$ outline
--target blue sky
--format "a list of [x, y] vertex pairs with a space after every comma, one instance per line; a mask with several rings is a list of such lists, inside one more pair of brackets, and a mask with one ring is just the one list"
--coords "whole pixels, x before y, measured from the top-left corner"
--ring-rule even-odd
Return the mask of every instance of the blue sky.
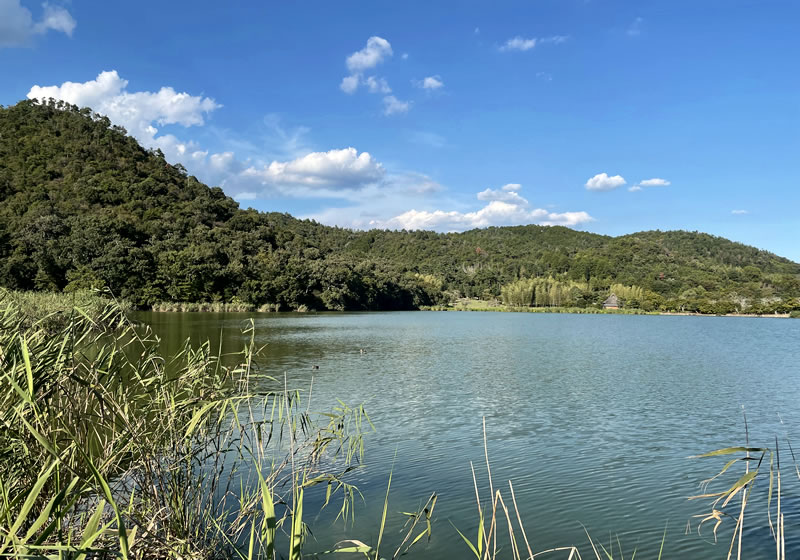
[[800, 159], [800, 33], [800, 5], [791, 1], [682, 1], [546, 0], [511, 2], [267, 2], [251, 3], [149, 2], [40, 2], [0, 0], [0, 103], [9, 105], [27, 97], [58, 97], [108, 115], [148, 147], [156, 147], [208, 184], [219, 185], [244, 206], [279, 211], [347, 227], [429, 228], [444, 231], [524, 223], [558, 224], [613, 235], [649, 229], [699, 230], [751, 244], [800, 261], [798, 166]]

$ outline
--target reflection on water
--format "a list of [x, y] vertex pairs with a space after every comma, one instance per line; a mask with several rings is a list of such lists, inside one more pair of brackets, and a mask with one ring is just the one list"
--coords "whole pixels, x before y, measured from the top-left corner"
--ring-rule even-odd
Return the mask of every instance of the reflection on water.
[[[469, 552], [447, 520], [472, 536], [478, 523], [469, 463], [483, 464], [481, 418], [485, 416], [495, 484], [512, 480], [525, 525], [536, 549], [586, 542], [581, 523], [595, 536], [607, 542], [610, 534], [619, 535], [627, 556], [636, 545], [642, 558], [655, 557], [668, 522], [667, 558], [723, 558], [728, 551], [723, 530], [716, 546], [709, 526], [701, 539], [694, 530], [684, 535], [687, 521], [709, 509], [706, 502], [689, 502], [686, 497], [698, 493], [698, 483], [720, 469], [724, 461], [689, 459], [690, 455], [745, 442], [740, 406], [746, 405], [752, 444], [767, 446], [788, 430], [800, 439], [800, 378], [796, 349], [800, 334], [800, 321], [738, 318], [480, 313], [399, 312], [337, 314], [221, 314], [141, 313], [136, 318], [153, 326], [167, 352], [176, 351], [187, 337], [198, 343], [207, 339], [224, 353], [239, 352], [248, 338], [240, 332], [252, 316], [256, 326], [256, 343], [266, 345], [261, 370], [282, 379], [285, 372], [291, 386], [308, 388], [313, 376], [312, 409], [324, 411], [341, 399], [354, 405], [363, 401], [378, 431], [367, 438], [366, 465], [355, 477], [367, 501], [359, 506], [355, 528], [329, 524], [333, 516], [323, 513], [314, 526], [317, 542], [309, 548], [325, 549], [341, 538], [375, 539], [388, 474], [396, 451], [391, 511], [413, 511], [433, 490], [440, 494], [432, 542], [413, 556], [420, 558], [469, 557]], [[746, 558], [771, 558], [775, 552], [764, 538], [766, 518], [751, 516], [747, 522]], [[787, 528], [800, 520], [798, 484], [785, 484], [792, 490], [784, 495]], [[800, 553], [797, 531], [788, 531], [787, 556]]]

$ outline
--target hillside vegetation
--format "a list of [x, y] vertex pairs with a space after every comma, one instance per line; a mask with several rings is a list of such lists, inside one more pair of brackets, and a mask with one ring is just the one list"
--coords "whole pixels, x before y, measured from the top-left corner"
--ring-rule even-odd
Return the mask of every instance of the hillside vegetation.
[[205, 186], [179, 165], [170, 165], [159, 151], [146, 150], [103, 116], [63, 103], [26, 101], [0, 110], [0, 285], [16, 290], [73, 291], [93, 286], [110, 288], [115, 295], [142, 306], [163, 302], [225, 302], [284, 309], [406, 309], [441, 304], [458, 297], [501, 298], [509, 305], [597, 306], [614, 286], [627, 308], [709, 312], [786, 312], [800, 307], [800, 264], [758, 249], [702, 233], [649, 231], [614, 238], [560, 227], [534, 226], [499, 227], [445, 234], [423, 231], [357, 231], [327, 226], [283, 214], [243, 210], [219, 188]]

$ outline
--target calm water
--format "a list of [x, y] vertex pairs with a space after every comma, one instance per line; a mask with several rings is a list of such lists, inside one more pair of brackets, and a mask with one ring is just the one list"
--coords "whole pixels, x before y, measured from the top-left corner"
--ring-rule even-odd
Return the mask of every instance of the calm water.
[[[239, 331], [247, 317], [255, 317], [259, 343], [268, 344], [263, 369], [281, 378], [286, 371], [292, 386], [307, 387], [313, 375], [313, 409], [323, 411], [340, 399], [352, 404], [364, 403], [378, 431], [367, 438], [366, 464], [355, 479], [368, 501], [358, 507], [355, 527], [332, 526], [326, 513], [314, 525], [316, 541], [309, 548], [323, 550], [345, 537], [374, 542], [392, 457], [397, 449], [390, 511], [413, 511], [435, 490], [439, 495], [432, 541], [416, 551], [415, 558], [469, 558], [470, 553], [449, 522], [473, 538], [478, 523], [469, 462], [476, 463], [486, 499], [488, 495], [483, 456], [481, 418], [485, 416], [495, 485], [505, 489], [510, 478], [534, 549], [587, 542], [582, 526], [608, 546], [610, 534], [619, 537], [627, 558], [638, 545], [637, 558], [655, 558], [666, 525], [668, 533], [664, 558], [725, 558], [732, 521], [720, 528], [720, 543], [714, 546], [711, 522], [698, 537], [696, 515], [710, 511], [709, 502], [687, 501], [688, 496], [699, 493], [698, 483], [723, 467], [725, 459], [692, 459], [688, 456], [745, 442], [741, 406], [745, 404], [752, 445], [773, 445], [776, 434], [784, 443], [786, 431], [800, 442], [800, 321], [738, 318], [488, 313], [413, 312], [354, 314], [140, 314], [137, 318], [150, 324], [170, 351], [187, 339], [222, 341], [224, 351], [240, 350], [246, 338]], [[783, 508], [786, 514], [788, 558], [800, 554], [800, 482], [785, 468]], [[746, 519], [746, 558], [773, 558], [764, 515], [753, 513]], [[393, 524], [387, 538], [394, 543], [399, 525]], [[781, 458], [788, 465], [788, 451]]]

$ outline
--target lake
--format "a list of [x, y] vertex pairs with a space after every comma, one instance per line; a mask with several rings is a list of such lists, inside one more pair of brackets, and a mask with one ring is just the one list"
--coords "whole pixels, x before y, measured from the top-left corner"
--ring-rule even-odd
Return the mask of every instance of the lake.
[[[665, 558], [725, 558], [734, 521], [725, 520], [715, 546], [710, 522], [698, 537], [696, 515], [710, 512], [710, 500], [688, 501], [689, 496], [700, 493], [699, 482], [721, 470], [727, 458], [693, 459], [689, 456], [746, 442], [742, 406], [747, 413], [751, 446], [773, 446], [777, 435], [782, 451], [788, 558], [800, 554], [800, 487], [786, 445], [786, 434], [800, 441], [799, 320], [751, 318], [436, 312], [385, 313], [265, 314], [139, 313], [136, 318], [151, 325], [171, 353], [188, 337], [197, 342], [207, 339], [229, 351], [240, 350], [247, 338], [239, 329], [253, 316], [259, 343], [268, 345], [260, 367], [277, 378], [287, 374], [290, 386], [307, 389], [313, 377], [312, 410], [325, 411], [341, 399], [349, 404], [364, 403], [377, 430], [366, 438], [365, 467], [354, 475], [367, 503], [357, 505], [355, 527], [330, 524], [332, 516], [324, 512], [312, 526], [315, 532], [307, 551], [325, 550], [344, 537], [375, 542], [386, 484], [394, 460], [390, 512], [415, 511], [434, 490], [439, 496], [431, 542], [414, 550], [413, 558], [469, 558], [471, 553], [450, 523], [474, 540], [478, 516], [469, 464], [474, 462], [485, 502], [489, 494], [482, 443], [482, 420], [485, 416], [494, 485], [506, 492], [511, 479], [526, 530], [535, 550], [577, 544], [588, 559], [585, 530], [607, 546], [618, 538], [627, 559], [638, 546], [637, 558], [655, 558], [666, 526]], [[766, 516], [754, 509], [745, 520], [745, 558], [774, 558]], [[393, 522], [385, 540], [396, 545], [402, 520]], [[767, 494], [766, 476], [755, 493]], [[737, 464], [737, 474], [725, 479], [729, 485], [743, 472]]]

